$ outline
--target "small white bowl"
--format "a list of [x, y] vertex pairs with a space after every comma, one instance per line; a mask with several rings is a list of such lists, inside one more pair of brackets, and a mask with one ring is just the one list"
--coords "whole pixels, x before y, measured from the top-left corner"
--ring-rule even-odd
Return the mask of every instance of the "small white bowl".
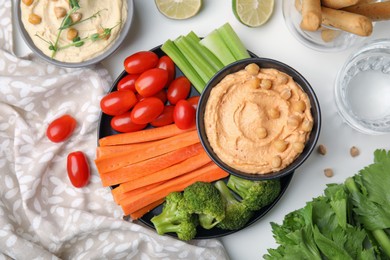
[[301, 19], [301, 15], [295, 6], [295, 0], [283, 0], [282, 6], [283, 10], [283, 14], [286, 25], [288, 29], [299, 42], [308, 47], [317, 51], [326, 52], [339, 52], [345, 50], [354, 46], [360, 43], [368, 37], [363, 37], [347, 32], [333, 28], [323, 26], [323, 29], [332, 30], [339, 35], [331, 41], [326, 42], [322, 38], [321, 33], [321, 29], [314, 32], [302, 30], [300, 27]]
[[103, 60], [113, 54], [120, 46], [128, 34], [131, 26], [134, 14], [134, 5], [133, 0], [127, 0], [128, 5], [128, 9], [127, 18], [124, 24], [118, 37], [117, 38], [106, 51], [97, 56], [85, 61], [79, 62], [63, 62], [53, 59], [45, 54], [38, 48], [36, 46], [28, 33], [25, 28], [21, 19], [21, 8], [20, 6], [22, 1], [18, 0], [19, 1], [14, 1], [14, 16], [16, 19], [17, 27], [23, 39], [30, 49], [38, 56], [44, 60], [48, 62], [57, 66], [72, 68], [76, 68], [88, 66], [95, 64]]

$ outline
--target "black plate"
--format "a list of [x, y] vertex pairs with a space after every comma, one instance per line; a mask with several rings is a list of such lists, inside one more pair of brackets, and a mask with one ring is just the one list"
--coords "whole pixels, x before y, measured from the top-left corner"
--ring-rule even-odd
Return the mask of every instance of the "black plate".
[[[286, 190], [293, 176], [294, 171], [290, 174], [280, 178], [281, 184], [281, 191], [277, 198], [269, 205], [255, 212], [252, 218], [248, 222], [241, 230], [251, 225], [257, 221], [261, 218], [270, 210], [275, 206]], [[215, 228], [208, 230], [199, 227], [195, 239], [205, 239], [221, 237], [238, 231], [240, 230], [224, 230], [217, 228]], [[110, 125], [111, 116], [101, 113], [100, 118], [98, 132], [98, 139], [108, 136], [118, 134], [118, 132], [112, 129]], [[148, 226], [154, 229], [153, 223], [150, 221], [153, 216], [160, 214], [162, 209], [162, 205], [160, 205], [139, 219], [139, 221]], [[116, 91], [116, 85], [127, 74], [124, 70], [115, 81], [109, 91], [110, 92]], [[150, 50], [154, 52], [160, 57], [166, 54], [161, 50], [161, 45]], [[192, 86], [190, 96], [195, 96], [200, 95], [198, 91]], [[176, 67], [176, 77], [183, 75], [180, 69]], [[249, 51], [251, 57], [257, 57], [256, 55]], [[177, 236], [174, 234], [170, 234], [168, 235]], [[227, 179], [225, 177], [225, 182]]]

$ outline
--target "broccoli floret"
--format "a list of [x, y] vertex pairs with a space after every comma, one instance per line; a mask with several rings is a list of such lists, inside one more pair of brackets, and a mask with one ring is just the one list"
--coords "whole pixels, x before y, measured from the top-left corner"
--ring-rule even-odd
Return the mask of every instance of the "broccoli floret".
[[258, 210], [265, 206], [270, 204], [276, 199], [280, 192], [281, 188], [279, 180], [274, 180], [254, 181], [245, 179], [232, 175], [229, 178], [227, 185], [229, 188], [241, 196], [243, 203], [251, 210]]
[[253, 211], [249, 210], [244, 204], [237, 200], [227, 186], [225, 182], [220, 180], [215, 183], [215, 186], [220, 192], [225, 201], [225, 218], [219, 223], [218, 223], [216, 227], [226, 230], [236, 230], [242, 228], [249, 220], [253, 216]]
[[189, 212], [197, 214], [199, 217], [199, 225], [206, 229], [211, 229], [224, 219], [225, 215], [224, 202], [222, 196], [218, 190], [213, 184], [205, 182], [196, 182], [184, 189], [183, 195], [185, 200], [186, 206]]
[[179, 192], [171, 192], [166, 198], [162, 211], [159, 215], [154, 216], [151, 220], [155, 227], [158, 234], [162, 235], [171, 232], [176, 233], [179, 239], [187, 241], [193, 239], [196, 234], [196, 229], [198, 222], [196, 216], [188, 212], [185, 206], [183, 194]]

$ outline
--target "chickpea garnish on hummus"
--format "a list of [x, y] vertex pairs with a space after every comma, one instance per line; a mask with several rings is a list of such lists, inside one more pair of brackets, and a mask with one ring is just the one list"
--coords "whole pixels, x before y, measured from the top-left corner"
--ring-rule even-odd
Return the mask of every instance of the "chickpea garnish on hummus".
[[112, 45], [119, 35], [124, 23], [127, 18], [127, 0], [102, 1], [80, 0], [22, 0], [21, 9], [21, 19], [25, 29], [36, 46], [46, 55], [56, 60], [64, 62], [80, 62], [94, 58], [105, 51]]
[[269, 68], [260, 68], [255, 64], [251, 64], [239, 71], [228, 75], [217, 84], [211, 91], [205, 110], [204, 120], [206, 135], [213, 150], [219, 158], [229, 166], [246, 173], [255, 174], [268, 174], [283, 169], [293, 162], [303, 150], [308, 139], [313, 126], [313, 118], [310, 110], [311, 106], [308, 96], [290, 76], [278, 70]]

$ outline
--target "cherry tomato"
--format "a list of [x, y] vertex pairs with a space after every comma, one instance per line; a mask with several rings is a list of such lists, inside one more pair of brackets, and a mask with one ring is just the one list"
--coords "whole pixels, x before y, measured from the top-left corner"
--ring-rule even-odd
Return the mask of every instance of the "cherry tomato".
[[165, 106], [163, 112], [154, 120], [150, 123], [152, 126], [159, 127], [171, 124], [174, 122], [173, 117], [174, 106], [170, 105], [166, 105], [168, 106]]
[[67, 140], [70, 137], [74, 130], [77, 124], [76, 120], [71, 116], [69, 115], [64, 115], [52, 121], [48, 126], [46, 131], [46, 135], [50, 141], [57, 143], [60, 142]]
[[135, 92], [136, 92], [135, 86], [135, 82], [137, 78], [138, 78], [140, 74], [128, 74], [119, 81], [117, 85], [117, 90], [120, 91], [125, 90], [129, 90]]
[[132, 74], [138, 74], [142, 73], [147, 70], [153, 68], [157, 66], [159, 59], [156, 53], [155, 53], [151, 51], [141, 51], [133, 54], [127, 57], [124, 61], [124, 68], [127, 73]]
[[138, 93], [144, 97], [150, 97], [156, 94], [165, 87], [166, 84], [168, 80], [168, 72], [165, 70], [158, 68], [153, 68], [143, 72], [135, 82], [135, 87]]
[[86, 157], [84, 153], [80, 151], [76, 151], [76, 152], [69, 153], [67, 157], [67, 168], [68, 176], [73, 186], [77, 188], [81, 188], [87, 185], [89, 181], [90, 177], [90, 168]]
[[157, 67], [158, 68], [164, 69], [168, 71], [168, 78], [167, 85], [169, 85], [175, 77], [176, 71], [175, 65], [171, 58], [169, 56], [165, 55], [161, 57], [160, 57], [158, 62]]
[[171, 104], [175, 104], [180, 100], [186, 99], [190, 92], [191, 88], [191, 84], [189, 80], [185, 77], [184, 76], [180, 76], [173, 80], [169, 86], [167, 92], [167, 96], [168, 100]]
[[137, 124], [146, 124], [151, 122], [154, 120], [163, 112], [164, 106], [163, 102], [159, 99], [155, 97], [148, 97], [150, 98], [145, 98], [139, 102], [135, 105], [131, 112], [131, 121]]
[[[164, 104], [167, 102], [167, 95], [165, 90], [164, 89], [160, 91], [156, 94], [151, 97], [156, 97], [160, 99]], [[139, 101], [144, 100], [142, 99], [146, 98], [137, 93], [136, 96], [138, 100]]]
[[196, 111], [198, 106], [198, 105], [200, 97], [201, 96], [193, 96], [187, 99], [187, 101], [193, 106]]
[[113, 117], [111, 120], [110, 124], [113, 129], [119, 132], [133, 132], [138, 131], [143, 129], [148, 125], [146, 124], [136, 124], [132, 121], [131, 116], [131, 112], [125, 112], [125, 113]]
[[186, 100], [180, 100], [175, 106], [173, 114], [174, 121], [177, 127], [181, 129], [187, 129], [191, 127], [195, 124], [195, 116], [196, 112], [192, 105]]
[[133, 107], [138, 101], [133, 91], [115, 91], [108, 94], [103, 97], [100, 103], [100, 106], [103, 112], [108, 115], [119, 115], [127, 111]]

